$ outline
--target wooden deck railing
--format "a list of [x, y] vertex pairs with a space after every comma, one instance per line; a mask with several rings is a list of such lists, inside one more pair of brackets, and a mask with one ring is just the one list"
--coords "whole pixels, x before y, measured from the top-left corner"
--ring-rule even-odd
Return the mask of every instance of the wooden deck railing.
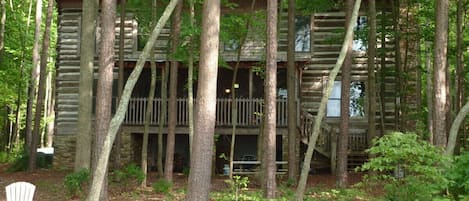
[[[264, 99], [259, 99], [237, 98], [235, 101], [237, 105], [237, 126], [244, 127], [250, 127], [259, 126], [262, 120]], [[131, 98], [126, 115], [124, 120], [124, 124], [129, 125], [143, 125], [145, 120], [144, 116], [147, 104], [148, 104], [147, 98]], [[217, 99], [216, 108], [216, 126], [232, 126], [232, 111], [231, 107], [232, 103], [231, 99]], [[187, 126], [189, 118], [188, 113], [188, 106], [187, 99], [179, 98], [177, 101], [177, 124], [179, 126]], [[286, 99], [277, 99], [277, 127], [283, 127], [287, 126], [287, 103]], [[152, 125], [159, 125], [161, 120], [160, 120], [159, 116], [161, 109], [162, 100], [158, 98], [151, 103], [153, 106], [153, 114], [150, 123]], [[167, 119], [165, 119], [165, 126], [167, 122]]]
[[[315, 148], [322, 154], [333, 158], [337, 143], [336, 142], [339, 132], [337, 128], [328, 124], [323, 121], [321, 127], [320, 131]], [[363, 152], [367, 147], [367, 138], [366, 131], [362, 129], [350, 129], [349, 132], [348, 148], [349, 152]], [[307, 143], [312, 132], [315, 119], [315, 117], [307, 112], [302, 111], [301, 116], [301, 137], [303, 142]]]

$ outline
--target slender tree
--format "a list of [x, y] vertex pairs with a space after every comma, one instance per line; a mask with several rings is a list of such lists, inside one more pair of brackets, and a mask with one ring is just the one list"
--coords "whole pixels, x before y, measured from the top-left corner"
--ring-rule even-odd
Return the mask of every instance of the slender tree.
[[54, 81], [55, 73], [51, 71], [48, 74], [48, 80], [49, 98], [47, 104], [47, 119], [46, 117], [47, 124], [46, 133], [45, 131], [46, 135], [47, 133], [45, 146], [48, 147], [52, 147], [54, 135], [55, 125], [54, 120], [50, 121], [50, 119], [55, 119], [55, 86]]
[[[147, 100], [145, 115], [144, 130], [142, 143], [141, 160], [141, 166], [144, 177], [141, 184], [142, 187], [146, 187], [147, 181], [147, 171], [148, 157], [147, 159], [148, 151], [148, 147], [149, 129], [151, 118], [153, 115], [153, 103], [155, 94], [156, 82], [156, 66], [155, 59], [154, 48], [151, 49], [150, 59], [151, 77], [149, 93]], [[152, 21], [156, 19], [156, 0], [152, 0]]]
[[92, 131], [91, 123], [92, 115], [92, 106], [93, 88], [94, 56], [96, 43], [95, 42], [98, 11], [98, 0], [84, 0], [83, 2], [82, 17], [82, 28], [80, 40], [80, 69], [79, 92], [78, 130], [76, 141], [76, 148], [75, 163], [74, 170], [78, 171], [83, 168], [90, 169], [91, 165]]
[[31, 145], [29, 148], [29, 171], [35, 171], [36, 167], [36, 146], [37, 146], [40, 134], [40, 120], [42, 115], [44, 104], [45, 90], [45, 86], [47, 75], [47, 62], [49, 51], [50, 38], [50, 34], [52, 19], [53, 10], [54, 4], [54, 0], [48, 0], [48, 7], [47, 11], [45, 28], [43, 36], [42, 48], [40, 64], [40, 72], [38, 90], [38, 94], [36, 102], [35, 121], [33, 133], [31, 140]]
[[199, 72], [199, 77], [195, 117], [195, 125], [193, 147], [191, 161], [191, 170], [189, 175], [188, 190], [186, 200], [190, 201], [209, 200], [210, 183], [211, 175], [211, 168], [206, 168], [207, 164], [212, 164], [212, 150], [214, 142], [215, 112], [217, 75], [219, 43], [220, 19], [220, 0], [205, 0], [203, 4], [202, 28], [200, 53]]
[[296, 91], [297, 75], [297, 70], [295, 64], [295, 4], [295, 0], [288, 0], [288, 33], [287, 66], [287, 90], [288, 94], [287, 98], [288, 112], [288, 172], [288, 178], [293, 181], [297, 181], [298, 171], [298, 160], [297, 151], [299, 146], [298, 142], [297, 131], [297, 95]]
[[[168, 128], [168, 132], [166, 144], [166, 148], [165, 167], [164, 175], [166, 180], [171, 182], [173, 177], [174, 159], [175, 136], [175, 132], [177, 121], [177, 89], [178, 69], [179, 63], [174, 57], [171, 58], [169, 86], [169, 101]], [[179, 2], [176, 8], [174, 15], [172, 16], [171, 33], [171, 53], [175, 54], [179, 45], [179, 41], [181, 26], [181, 22], [182, 2]]]
[[376, 48], [376, 43], [377, 39], [376, 32], [377, 34], [376, 17], [376, 0], [369, 0], [368, 9], [368, 22], [369, 26], [368, 37], [368, 50], [367, 48], [368, 56], [368, 60], [367, 64], [368, 70], [368, 121], [368, 146], [371, 147], [373, 138], [375, 138], [376, 134], [376, 99], [376, 79], [375, 70]]
[[6, 19], [6, 8], [5, 4], [6, 4], [5, 0], [0, 0], [0, 14], [1, 12], [0, 21], [0, 61], [4, 60], [3, 59], [4, 45], [5, 47], [4, 38], [5, 29]]
[[[251, 21], [255, 13], [254, 8], [256, 0], [251, 0], [251, 15], [247, 18], [245, 26], [245, 32], [242, 33], [239, 44], [236, 55], [236, 63], [233, 69], [232, 81], [231, 86], [231, 108], [232, 130], [231, 136], [230, 157], [229, 159], [230, 163], [230, 170], [233, 170], [233, 166], [235, 145], [236, 137], [237, 119], [238, 109], [237, 111], [236, 93], [236, 89], [237, 77], [239, 66], [241, 62], [242, 48], [245, 44], [248, 34], [250, 27]], [[229, 171], [229, 178], [232, 178], [232, 171]]]
[[109, 124], [109, 128], [103, 146], [102, 150], [99, 154], [97, 166], [93, 171], [93, 175], [89, 194], [86, 201], [95, 201], [99, 200], [100, 193], [105, 180], [105, 176], [108, 166], [112, 143], [114, 142], [117, 132], [125, 117], [125, 115], [133, 88], [134, 88], [146, 60], [149, 56], [150, 52], [163, 28], [166, 23], [179, 0], [171, 0], [153, 30], [136, 64], [136, 66], [129, 77], [124, 87], [121, 99], [118, 105], [116, 113]]
[[32, 137], [33, 116], [33, 112], [34, 102], [36, 98], [37, 89], [37, 85], [39, 74], [40, 69], [39, 65], [40, 57], [40, 38], [41, 34], [42, 14], [42, 1], [36, 1], [35, 29], [34, 37], [34, 41], [32, 53], [32, 64], [30, 82], [28, 89], [27, 114], [26, 112], [26, 125], [25, 129], [26, 131], [26, 147], [31, 147]]
[[[336, 180], [338, 188], [345, 188], [347, 184], [347, 166], [348, 144], [349, 131], [350, 95], [351, 70], [353, 61], [352, 48], [352, 41], [349, 41], [347, 53], [342, 69], [341, 76], [341, 101], [340, 114], [340, 132], [338, 140], [337, 157], [337, 180]], [[353, 0], [347, 0], [345, 8], [346, 10], [346, 28], [350, 23], [354, 24], [355, 21], [351, 21], [353, 5]]]
[[[189, 38], [189, 44], [188, 65], [188, 103], [189, 133], [189, 155], [191, 159], [192, 153], [193, 140], [194, 130], [194, 109], [193, 90], [194, 68], [194, 51], [193, 47], [194, 47], [192, 43], [194, 43], [194, 36], [192, 33]], [[190, 25], [191, 29], [195, 29], [195, 11], [194, 0], [189, 0], [190, 18]]]
[[165, 123], [166, 125], [167, 111], [167, 90], [168, 86], [167, 86], [169, 74], [167, 69], [169, 69], [169, 63], [170, 62], [166, 61], [164, 66], [161, 69], [161, 114], [160, 112], [159, 117], [158, 140], [157, 160], [157, 164], [158, 174], [163, 177], [164, 176], [163, 159], [163, 130]]
[[464, 26], [463, 22], [464, 12], [464, 4], [463, 0], [458, 0], [457, 2], [456, 31], [456, 73], [455, 86], [456, 90], [455, 107], [456, 113], [460, 110], [465, 101], [464, 100], [464, 55], [463, 46], [464, 44], [463, 31]]
[[275, 179], [276, 171], [276, 164], [275, 166], [276, 158], [276, 93], [277, 81], [276, 83], [277, 75], [277, 33], [278, 1], [267, 1], [267, 25], [266, 70], [266, 75], [264, 91], [265, 95], [265, 106], [264, 137], [263, 135], [264, 145], [263, 160], [264, 164], [263, 179], [265, 180], [264, 184], [264, 197], [268, 199], [275, 199], [276, 183]]
[[[117, 94], [118, 100], [119, 102], [122, 94], [122, 93], [124, 82], [124, 63], [125, 57], [124, 59], [125, 51], [125, 33], [126, 11], [126, 0], [120, 0], [120, 13], [119, 34], [119, 38], [118, 71]], [[116, 138], [114, 145], [114, 149], [119, 151], [114, 151], [114, 166], [118, 169], [121, 165], [121, 154], [120, 150], [122, 145], [121, 132], [118, 132]]]
[[434, 145], [442, 147], [446, 147], [447, 142], [448, 118], [450, 100], [448, 98], [449, 93], [448, 88], [449, 82], [447, 78], [448, 67], [447, 62], [448, 29], [448, 24], [449, 0], [436, 0], [436, 14], [435, 12], [436, 19], [434, 53], [434, 111]]
[[432, 144], [434, 139], [433, 118], [433, 108], [434, 110], [433, 101], [433, 73], [433, 69], [431, 57], [431, 42], [427, 41], [425, 41], [425, 56], [426, 78], [426, 87], [427, 101], [426, 99], [428, 111], [427, 112], [427, 120], [428, 140]]
[[[302, 201], [304, 197], [304, 194], [309, 171], [310, 171], [310, 165], [312, 157], [319, 134], [322, 121], [325, 115], [327, 103], [333, 88], [333, 85], [339, 71], [343, 64], [349, 48], [351, 40], [353, 42], [353, 23], [347, 23], [345, 38], [340, 51], [338, 59], [334, 67], [329, 74], [328, 81], [326, 86], [325, 93], [321, 99], [316, 120], [314, 123], [312, 132], [310, 136], [307, 149], [304, 160], [299, 182], [297, 187], [296, 192], [297, 201]], [[356, 0], [354, 5], [353, 10], [352, 16], [350, 21], [354, 22], [357, 20], [359, 8], [360, 8], [361, 0]]]

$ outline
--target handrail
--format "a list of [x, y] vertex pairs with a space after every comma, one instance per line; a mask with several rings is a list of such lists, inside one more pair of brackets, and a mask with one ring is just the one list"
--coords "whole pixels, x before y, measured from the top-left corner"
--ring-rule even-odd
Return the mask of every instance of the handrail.
[[[262, 119], [264, 100], [259, 98], [238, 98], [234, 100], [237, 105], [237, 126], [242, 127], [256, 127], [261, 125]], [[123, 123], [127, 125], [143, 125], [145, 121], [144, 116], [146, 107], [148, 103], [147, 98], [131, 98], [125, 118]], [[232, 126], [232, 109], [231, 111], [232, 100], [228, 98], [218, 98], [216, 104], [216, 126]], [[177, 111], [177, 126], [187, 126], [189, 118], [188, 113], [188, 104], [186, 98], [177, 98]], [[283, 127], [287, 126], [287, 99], [277, 99], [277, 127]], [[159, 125], [160, 121], [159, 114], [161, 110], [161, 98], [155, 98], [153, 102], [153, 114], [150, 123], [152, 125]]]

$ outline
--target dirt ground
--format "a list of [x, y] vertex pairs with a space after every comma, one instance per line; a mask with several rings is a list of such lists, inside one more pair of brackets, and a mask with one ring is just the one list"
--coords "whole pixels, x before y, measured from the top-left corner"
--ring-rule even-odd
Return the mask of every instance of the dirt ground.
[[[35, 201], [77, 201], [81, 199], [79, 197], [71, 198], [67, 193], [63, 183], [63, 179], [70, 171], [56, 170], [39, 170], [33, 173], [21, 172], [10, 173], [5, 171], [6, 167], [1, 165], [0, 166], [0, 200], [6, 200], [5, 195], [5, 186], [11, 183], [19, 181], [26, 181], [36, 185], [36, 190], [34, 198]], [[151, 187], [128, 190], [120, 184], [111, 183], [109, 187], [109, 195], [111, 200], [127, 201], [160, 200], [165, 200], [165, 195], [153, 193]], [[335, 184], [335, 178], [333, 175], [326, 173], [311, 175], [308, 181], [308, 187], [334, 188]], [[217, 175], [212, 178], [212, 191], [219, 191], [225, 189], [227, 186], [224, 181], [228, 177]], [[175, 174], [174, 179], [174, 189], [183, 189], [187, 183], [187, 178], [181, 174]], [[353, 173], [349, 175], [349, 184], [355, 184], [361, 180], [361, 175]], [[150, 184], [154, 182], [156, 175], [154, 174], [150, 174], [148, 183]], [[250, 188], [258, 188], [257, 184], [253, 182], [250, 183]], [[182, 196], [178, 197], [176, 192], [174, 198], [177, 200], [185, 200]]]

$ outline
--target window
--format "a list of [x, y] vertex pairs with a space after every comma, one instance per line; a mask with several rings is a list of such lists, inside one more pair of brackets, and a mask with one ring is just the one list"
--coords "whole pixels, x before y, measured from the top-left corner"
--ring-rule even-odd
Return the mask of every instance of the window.
[[[350, 89], [350, 108], [349, 106], [350, 113], [350, 117], [363, 117], [365, 112], [364, 98], [365, 94], [365, 83], [362, 81], [352, 81]], [[327, 108], [326, 117], [340, 117], [340, 112], [341, 90], [341, 81], [335, 81], [332, 92], [327, 104]]]
[[365, 16], [358, 16], [357, 21], [354, 28], [355, 37], [354, 35], [353, 45], [352, 49], [355, 51], [364, 51], [367, 49], [365, 40], [367, 36], [367, 17]]
[[295, 21], [296, 30], [295, 37], [295, 51], [298, 52], [309, 52], [310, 50], [310, 22], [310, 17], [308, 16], [296, 16]]
[[229, 39], [228, 41], [224, 43], [224, 51], [237, 51], [240, 45], [240, 41], [236, 39]]

